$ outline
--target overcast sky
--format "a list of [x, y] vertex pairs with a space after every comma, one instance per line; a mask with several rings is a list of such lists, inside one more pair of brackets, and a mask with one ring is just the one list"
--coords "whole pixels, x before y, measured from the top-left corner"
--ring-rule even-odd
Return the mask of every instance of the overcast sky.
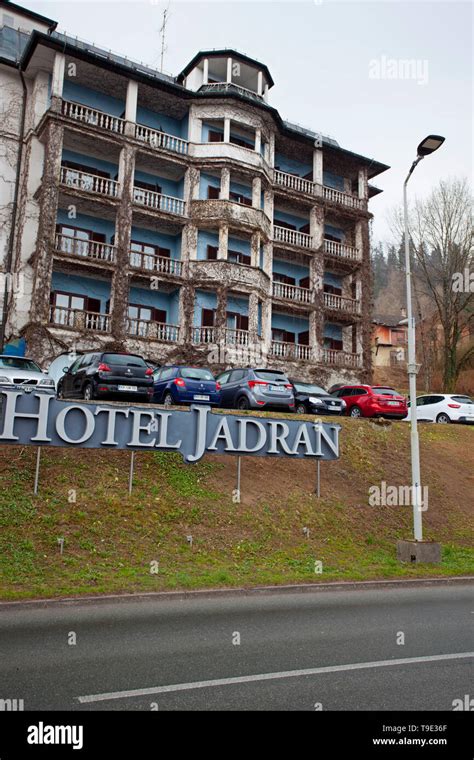
[[[472, 151], [472, 5], [467, 2], [436, 1], [408, 2], [378, 0], [373, 2], [326, 0], [281, 2], [245, 0], [231, 3], [170, 0], [164, 71], [176, 75], [199, 49], [232, 47], [266, 63], [275, 82], [268, 99], [284, 118], [336, 138], [343, 147], [376, 159], [393, 167], [373, 181], [385, 192], [371, 201], [370, 207], [375, 216], [374, 238], [387, 239], [390, 234], [386, 219], [387, 210], [400, 202], [401, 186], [420, 140], [428, 133], [444, 134], [446, 142], [439, 152], [422, 162], [410, 182], [410, 193], [425, 196], [440, 177], [466, 176], [472, 181], [473, 158]], [[153, 66], [159, 66], [161, 41], [159, 31], [166, 2], [145, 1], [48, 0], [17, 1], [58, 21], [60, 29]], [[402, 62], [413, 61], [408, 69]]]

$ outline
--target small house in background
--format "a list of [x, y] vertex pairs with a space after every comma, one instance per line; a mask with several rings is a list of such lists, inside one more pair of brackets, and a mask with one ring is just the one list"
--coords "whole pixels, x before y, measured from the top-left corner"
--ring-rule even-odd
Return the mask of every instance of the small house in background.
[[372, 321], [373, 325], [372, 338], [372, 363], [374, 368], [379, 367], [394, 367], [405, 368], [407, 359], [407, 322], [405, 309], [401, 309], [400, 314], [396, 315], [375, 315]]

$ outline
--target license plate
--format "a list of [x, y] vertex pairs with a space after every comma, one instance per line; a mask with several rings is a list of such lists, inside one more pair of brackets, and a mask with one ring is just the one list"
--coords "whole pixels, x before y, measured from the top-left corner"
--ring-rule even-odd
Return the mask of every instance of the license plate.
[[399, 406], [400, 402], [396, 401], [390, 401], [389, 400], [388, 405], [393, 406]]
[[474, 421], [474, 416], [470, 415], [466, 416], [466, 418], [468, 421]]
[[269, 385], [268, 389], [270, 393], [271, 392], [278, 392], [282, 393], [283, 391], [283, 389], [281, 387], [273, 385]]
[[209, 401], [210, 400], [210, 396], [206, 395], [199, 395], [195, 394], [194, 396], [194, 400], [207, 401]]
[[130, 392], [134, 392], [138, 391], [137, 386], [123, 385], [118, 385], [118, 391]]

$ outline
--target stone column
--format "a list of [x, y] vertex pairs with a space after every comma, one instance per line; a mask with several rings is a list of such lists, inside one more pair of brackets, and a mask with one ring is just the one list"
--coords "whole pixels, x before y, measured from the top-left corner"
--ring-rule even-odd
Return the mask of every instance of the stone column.
[[261, 150], [261, 129], [257, 128], [255, 132], [255, 148], [254, 148], [256, 153], [260, 154]]
[[203, 61], [203, 84], [208, 84], [209, 61], [209, 60], [210, 59], [206, 58]]
[[228, 58], [227, 59], [226, 80], [227, 84], [232, 82], [232, 58], [230, 57]]
[[254, 232], [251, 236], [251, 266], [257, 268], [259, 267], [260, 255], [260, 249], [261, 237], [259, 232]]
[[273, 228], [274, 206], [274, 198], [272, 190], [268, 187], [264, 192], [264, 206], [263, 210], [269, 219], [271, 223], [271, 228], [270, 235], [273, 236]]
[[249, 296], [248, 306], [249, 328], [249, 339], [251, 343], [255, 345], [258, 339], [258, 295], [255, 293], [251, 293]]
[[320, 206], [313, 206], [310, 211], [310, 233], [312, 237], [312, 249], [319, 250], [323, 246], [324, 234], [324, 209]]
[[138, 91], [138, 83], [133, 80], [128, 80], [127, 88], [125, 112], [125, 134], [129, 136], [135, 136], [136, 117], [137, 115]]
[[224, 121], [224, 127], [223, 142], [225, 143], [229, 143], [230, 141], [230, 118], [225, 116]]
[[[54, 243], [57, 215], [61, 162], [63, 147], [64, 130], [63, 126], [52, 120], [48, 120], [45, 130], [44, 167], [40, 190], [39, 205], [39, 222], [34, 260], [34, 280], [32, 297], [31, 322], [49, 322], [49, 297], [51, 286], [53, 263], [52, 251]], [[75, 202], [71, 198], [70, 205]], [[20, 224], [25, 223], [20, 220]]]
[[263, 96], [264, 102], [268, 103], [268, 92], [269, 88], [267, 83], [265, 83]]
[[113, 276], [110, 301], [112, 334], [118, 342], [123, 342], [127, 334], [127, 326], [129, 295], [129, 258], [132, 218], [132, 202], [136, 149], [124, 144], [120, 154], [119, 166], [120, 202], [116, 215], [115, 236], [117, 263]]
[[227, 320], [227, 288], [224, 286], [220, 286], [217, 291], [217, 306], [215, 316], [215, 338], [214, 342], [218, 344], [224, 344], [225, 340]]
[[[181, 255], [184, 267], [187, 268], [187, 263], [197, 260], [198, 227], [194, 224], [190, 223], [184, 226], [182, 233], [182, 238]], [[187, 276], [186, 271], [183, 276]]]
[[185, 170], [183, 196], [186, 206], [186, 213], [189, 217], [191, 210], [191, 204], [192, 200], [199, 200], [200, 170], [193, 167], [189, 167]]
[[272, 303], [271, 298], [265, 298], [262, 302], [262, 330], [261, 334], [263, 347], [264, 356], [269, 356], [271, 347], [271, 338], [272, 332], [271, 328], [272, 310]]
[[273, 278], [273, 245], [271, 241], [264, 242], [263, 251], [263, 270], [269, 277], [271, 281]]
[[319, 148], [315, 148], [313, 154], [313, 182], [323, 186], [323, 151]]
[[227, 260], [228, 256], [228, 225], [222, 224], [219, 228], [219, 241], [217, 257], [219, 259]]
[[221, 168], [220, 191], [220, 200], [229, 200], [230, 194], [230, 170], [227, 168]]
[[254, 208], [261, 209], [261, 178], [258, 176], [253, 178], [252, 183], [252, 207]]
[[54, 58], [51, 88], [51, 110], [59, 112], [61, 111], [61, 103], [63, 92], [65, 69], [65, 53], [56, 52]]
[[324, 259], [322, 253], [315, 253], [310, 260], [309, 273], [310, 281], [310, 288], [313, 294], [313, 307], [310, 316], [310, 328], [309, 343], [311, 347], [313, 360], [317, 363], [322, 363], [324, 322], [324, 302], [323, 289], [324, 267]]
[[268, 141], [269, 149], [269, 160], [268, 162], [271, 167], [274, 167], [275, 147], [275, 134], [276, 133], [272, 132], [269, 135], [269, 143]]
[[364, 168], [359, 169], [358, 178], [358, 198], [367, 200], [368, 196], [368, 188], [367, 171], [367, 167], [362, 167]]
[[262, 95], [263, 91], [263, 76], [262, 71], [258, 71], [257, 80], [257, 91], [258, 95]]

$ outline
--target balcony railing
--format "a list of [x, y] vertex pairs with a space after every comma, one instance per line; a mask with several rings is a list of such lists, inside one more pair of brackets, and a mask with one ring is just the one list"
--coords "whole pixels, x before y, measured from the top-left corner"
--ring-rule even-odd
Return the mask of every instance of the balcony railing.
[[361, 261], [361, 251], [357, 248], [353, 246], [325, 239], [324, 242], [324, 252], [328, 255], [343, 259], [354, 261]]
[[214, 82], [203, 84], [199, 89], [199, 93], [208, 92], [213, 92], [236, 93], [257, 101], [261, 103], [264, 101], [263, 96], [254, 91], [237, 84], [230, 82]]
[[300, 303], [311, 303], [313, 299], [313, 292], [309, 289], [289, 284], [273, 281], [273, 296], [276, 297]]
[[182, 263], [181, 261], [149, 253], [139, 252], [130, 249], [129, 256], [130, 265], [132, 268], [144, 270], [148, 272], [167, 274], [181, 276], [182, 272]]
[[128, 334], [135, 337], [151, 339], [167, 342], [177, 342], [179, 338], [179, 326], [170, 324], [136, 318], [128, 318]]
[[279, 170], [274, 170], [274, 183], [286, 187], [295, 191], [313, 195], [317, 194], [318, 185], [311, 181], [301, 177], [283, 172]]
[[362, 366], [362, 358], [360, 354], [351, 353], [332, 349], [323, 349], [323, 362], [327, 364], [336, 366], [353, 367], [358, 368]]
[[211, 327], [194, 327], [192, 330], [192, 342], [196, 344], [210, 344], [215, 342], [215, 331], [214, 327], [210, 326]]
[[124, 133], [125, 120], [84, 105], [70, 101], [62, 100], [62, 114], [77, 121], [101, 128], [102, 129], [120, 134]]
[[161, 149], [170, 151], [184, 155], [188, 153], [188, 141], [178, 137], [140, 124], [136, 124], [135, 131], [135, 137], [144, 142], [149, 146], [156, 149]]
[[324, 304], [326, 308], [352, 314], [360, 314], [360, 302], [359, 300], [335, 294], [328, 293], [324, 293]]
[[271, 355], [278, 358], [293, 360], [304, 360], [306, 361], [311, 359], [312, 351], [310, 346], [286, 342], [272, 341], [271, 346]]
[[365, 209], [367, 206], [367, 202], [365, 199], [325, 186], [322, 189], [324, 199], [334, 203], [341, 204], [356, 209]]
[[181, 199], [165, 195], [138, 187], [134, 187], [133, 192], [133, 199], [135, 203], [149, 208], [181, 216], [185, 215], [185, 202]]
[[249, 331], [237, 329], [227, 328], [225, 330], [225, 343], [231, 345], [247, 346], [249, 343]]
[[312, 236], [308, 234], [282, 227], [274, 225], [274, 241], [293, 245], [306, 248], [312, 248]]
[[67, 328], [105, 332], [109, 332], [110, 326], [110, 315], [69, 308], [65, 307], [51, 306], [49, 320], [50, 324]]
[[79, 190], [93, 193], [108, 197], [115, 198], [119, 195], [119, 183], [114, 180], [62, 166], [61, 171], [60, 180], [62, 185]]
[[55, 251], [60, 254], [107, 263], [115, 263], [116, 257], [116, 246], [109, 244], [76, 238], [57, 233], [55, 240]]

